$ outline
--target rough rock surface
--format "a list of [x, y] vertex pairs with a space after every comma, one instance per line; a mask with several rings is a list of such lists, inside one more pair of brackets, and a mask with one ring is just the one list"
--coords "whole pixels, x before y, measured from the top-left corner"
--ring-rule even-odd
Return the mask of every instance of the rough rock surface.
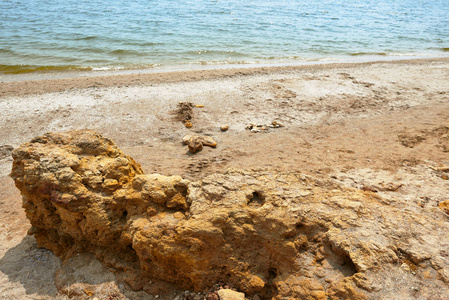
[[132, 158], [126, 155], [110, 140], [92, 131], [82, 130], [63, 133], [50, 133], [37, 138], [13, 151], [14, 164], [11, 175], [23, 195], [23, 206], [32, 225], [29, 233], [35, 236], [39, 246], [47, 248], [63, 259], [68, 259], [81, 252], [90, 252], [133, 288], [146, 290], [148, 282], [153, 278], [173, 283], [184, 289], [201, 291], [225, 280], [249, 296], [257, 295], [266, 299], [352, 299], [385, 298], [394, 299], [419, 298], [438, 299], [439, 295], [449, 295], [449, 216], [437, 207], [413, 209], [400, 200], [382, 198], [372, 192], [346, 188], [330, 182], [319, 181], [296, 172], [286, 173], [230, 170], [223, 174], [215, 174], [196, 182], [190, 182], [178, 176], [146, 175]]

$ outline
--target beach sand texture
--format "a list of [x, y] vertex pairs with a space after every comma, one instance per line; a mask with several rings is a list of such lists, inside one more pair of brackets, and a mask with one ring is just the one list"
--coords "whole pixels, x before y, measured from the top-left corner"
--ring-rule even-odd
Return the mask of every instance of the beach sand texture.
[[[145, 172], [181, 176], [190, 180], [197, 180], [214, 173], [221, 173], [230, 168], [250, 170], [272, 170], [278, 172], [299, 172], [357, 189], [376, 191], [379, 196], [407, 203], [406, 209], [434, 209], [435, 214], [444, 213], [437, 209], [439, 203], [448, 200], [449, 174], [436, 168], [449, 165], [449, 58], [419, 60], [307, 66], [215, 70], [56, 79], [37, 81], [16, 81], [0, 83], [0, 267], [0, 299], [66, 299], [70, 287], [56, 289], [54, 276], [62, 282], [83, 282], [116, 293], [117, 298], [152, 299], [161, 292], [155, 288], [154, 295], [130, 291], [94, 259], [87, 255], [64, 267], [50, 251], [37, 248], [33, 237], [25, 235], [30, 226], [21, 207], [21, 196], [8, 176], [12, 165], [11, 150], [43, 133], [87, 128], [94, 130], [113, 140], [125, 152], [141, 164]], [[215, 148], [206, 147], [194, 155], [189, 154], [187, 147], [182, 145], [182, 139], [187, 133], [212, 136], [219, 145]], [[188, 102], [205, 106], [193, 108], [192, 128], [187, 128], [175, 117], [178, 102]], [[441, 294], [437, 291], [430, 291], [424, 286], [417, 292], [405, 283], [397, 288], [405, 299]], [[269, 125], [274, 121], [284, 126], [254, 133], [244, 128], [250, 123]], [[387, 286], [383, 290], [374, 292], [377, 297], [394, 299], [397, 291]], [[173, 290], [158, 298], [173, 299], [184, 292]], [[219, 127], [228, 124], [230, 129], [224, 132]], [[399, 188], [381, 188], [391, 184]], [[63, 277], [66, 273], [74, 274], [71, 278]]]

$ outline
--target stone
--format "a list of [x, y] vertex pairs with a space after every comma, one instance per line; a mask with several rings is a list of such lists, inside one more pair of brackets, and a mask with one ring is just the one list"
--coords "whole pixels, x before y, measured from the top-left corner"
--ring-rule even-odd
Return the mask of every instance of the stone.
[[221, 127], [220, 125], [220, 130], [224, 132], [228, 130], [229, 129], [229, 125], [222, 125]]
[[449, 215], [449, 200], [444, 200], [446, 201], [443, 201], [439, 203], [439, 207], [442, 211], [448, 215]]
[[184, 144], [188, 145], [190, 153], [195, 153], [202, 150], [203, 146], [216, 147], [217, 143], [212, 137], [206, 136], [187, 135], [183, 137], [183, 144]]
[[193, 136], [195, 137], [190, 138], [187, 145], [188, 145], [189, 151], [193, 154], [197, 152], [202, 150], [203, 149], [203, 145], [201, 137], [197, 136]]
[[217, 293], [219, 297], [220, 300], [245, 300], [245, 294], [229, 289], [220, 289]]
[[[145, 289], [152, 280], [159, 280], [196, 293], [211, 290], [220, 282], [243, 293], [250, 298], [256, 294], [264, 299], [367, 299], [416, 298], [412, 286], [420, 286], [419, 297], [424, 299], [436, 294], [449, 294], [447, 248], [449, 227], [448, 216], [435, 209], [410, 208], [409, 204], [400, 200], [387, 201], [377, 194], [340, 186], [333, 182], [314, 178], [297, 172], [251, 171], [229, 170], [221, 174], [213, 174], [193, 183], [178, 176], [165, 176], [158, 174], [145, 174], [139, 164], [120, 150], [113, 141], [91, 130], [76, 130], [62, 133], [49, 133], [36, 138], [14, 150], [11, 176], [22, 195], [23, 206], [32, 226], [29, 231], [36, 239], [38, 246], [53, 251], [67, 265], [79, 253], [91, 255], [136, 290]], [[61, 291], [67, 283], [81, 293], [87, 291], [95, 297], [97, 290], [93, 285], [84, 285], [58, 274], [55, 279]], [[403, 271], [405, 262], [415, 274]]]
[[185, 135], [182, 140], [184, 145], [187, 145], [189, 141], [193, 136], [194, 135]]
[[200, 136], [200, 140], [203, 144], [204, 146], [215, 147], [217, 146], [217, 143], [212, 137], [208, 136]]
[[210, 293], [206, 296], [206, 300], [220, 300], [220, 299], [217, 293]]

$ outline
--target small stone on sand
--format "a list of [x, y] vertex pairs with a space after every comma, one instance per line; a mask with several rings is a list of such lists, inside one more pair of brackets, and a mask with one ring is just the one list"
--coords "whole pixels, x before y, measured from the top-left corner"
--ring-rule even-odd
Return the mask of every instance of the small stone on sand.
[[202, 150], [203, 146], [203, 144], [201, 141], [201, 137], [197, 136], [195, 136], [190, 139], [189, 138], [188, 145], [189, 151], [194, 154], [195, 153]]
[[217, 142], [211, 137], [207, 136], [199, 136], [187, 135], [183, 137], [183, 144], [184, 144], [188, 145], [190, 153], [195, 153], [202, 150], [203, 146], [215, 147], [217, 146]]

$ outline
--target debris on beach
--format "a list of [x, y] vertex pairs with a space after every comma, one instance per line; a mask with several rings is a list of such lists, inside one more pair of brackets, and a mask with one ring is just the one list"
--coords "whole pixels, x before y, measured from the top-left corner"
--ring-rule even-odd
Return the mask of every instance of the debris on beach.
[[229, 129], [229, 125], [222, 125], [221, 127], [220, 125], [220, 130], [224, 132], [228, 130]]
[[194, 105], [190, 102], [179, 102], [177, 106], [177, 108], [175, 112], [174, 111], [175, 117], [176, 119], [184, 123], [185, 123], [192, 120], [194, 115], [193, 110]]
[[203, 105], [198, 104], [194, 106], [197, 108], [202, 108], [205, 106]]
[[250, 123], [247, 125], [246, 125], [245, 129], [249, 130], [254, 133], [263, 132], [270, 132], [268, 131], [272, 128], [277, 128], [284, 127], [284, 126], [276, 121], [274, 121], [270, 123], [272, 124], [267, 125], [263, 124]]
[[206, 136], [187, 135], [183, 137], [183, 144], [188, 145], [190, 153], [195, 153], [201, 151], [203, 147], [204, 146], [208, 146], [213, 148], [217, 146], [217, 143], [212, 137]]

